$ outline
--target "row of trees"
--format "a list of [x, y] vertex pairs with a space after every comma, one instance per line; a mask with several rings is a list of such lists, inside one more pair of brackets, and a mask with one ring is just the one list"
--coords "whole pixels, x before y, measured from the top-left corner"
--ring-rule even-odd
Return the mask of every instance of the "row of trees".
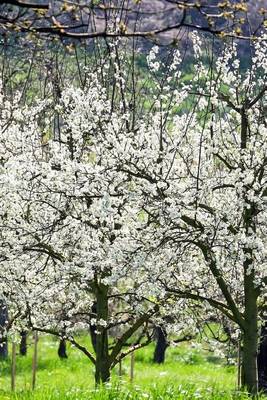
[[[9, 310], [9, 318], [5, 325], [8, 332], [31, 329], [49, 333], [68, 340], [88, 357], [95, 365], [96, 383], [108, 381], [112, 368], [130, 353], [152, 341], [152, 324], [159, 324], [180, 336], [194, 335], [200, 330], [201, 320], [226, 318], [231, 327], [231, 335], [241, 334], [243, 346], [242, 369], [242, 383], [252, 394], [257, 391], [257, 356], [260, 320], [263, 316], [266, 291], [266, 109], [266, 34], [251, 44], [251, 54], [247, 69], [240, 65], [237, 43], [207, 41], [204, 53], [202, 39], [194, 32], [191, 36], [194, 61], [192, 69], [184, 68], [186, 56], [176, 48], [168, 49], [163, 55], [158, 47], [153, 47], [146, 58], [147, 70], [140, 66], [140, 57], [134, 45], [131, 52], [128, 44], [121, 39], [107, 41], [105, 50], [97, 45], [98, 59], [84, 70], [79, 86], [66, 81], [53, 98], [55, 86], [48, 87], [45, 99], [36, 99], [33, 104], [23, 105], [20, 92], [10, 98], [3, 89], [1, 101], [1, 136], [0, 141], [1, 163], [1, 292]], [[81, 329], [92, 332], [94, 353], [79, 344], [74, 334]]]

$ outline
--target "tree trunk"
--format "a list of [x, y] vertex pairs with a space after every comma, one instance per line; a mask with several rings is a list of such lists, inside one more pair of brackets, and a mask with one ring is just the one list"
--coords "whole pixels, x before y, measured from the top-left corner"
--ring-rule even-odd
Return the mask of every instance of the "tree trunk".
[[165, 359], [165, 353], [168, 346], [168, 343], [166, 337], [166, 331], [160, 326], [156, 326], [155, 329], [156, 345], [153, 358], [153, 362], [159, 364], [164, 363]]
[[0, 341], [0, 359], [7, 359], [8, 355], [8, 343], [6, 333], [6, 327], [8, 319], [8, 311], [6, 303], [4, 300], [0, 300], [0, 332], [1, 336]]
[[21, 338], [20, 342], [19, 351], [21, 356], [26, 356], [27, 354], [27, 332], [25, 331], [21, 331], [20, 334]]
[[242, 381], [242, 386], [251, 394], [256, 394], [258, 390], [257, 367], [257, 347], [258, 343], [257, 338], [257, 330], [253, 327], [247, 328], [245, 332], [244, 331], [243, 350], [242, 375], [243, 380]]
[[254, 286], [254, 272], [250, 273], [246, 273], [244, 278], [245, 298], [245, 310], [244, 314], [245, 320], [245, 326], [243, 334], [243, 346], [242, 369], [242, 387], [247, 390], [250, 394], [255, 395], [258, 391], [257, 357], [258, 343], [258, 326], [257, 322], [258, 318], [257, 297], [256, 292]]
[[263, 324], [261, 328], [260, 342], [257, 360], [258, 366], [258, 379], [259, 391], [266, 393], [267, 393], [267, 320], [265, 319]]
[[58, 355], [61, 359], [65, 359], [68, 358], [66, 350], [66, 343], [65, 339], [62, 339], [61, 337], [59, 344], [58, 351]]
[[108, 287], [102, 284], [98, 284], [96, 290], [96, 303], [97, 321], [96, 344], [96, 353], [95, 376], [95, 380], [96, 384], [104, 383], [110, 380], [110, 364], [108, 346], [108, 333], [106, 327], [102, 325], [99, 321], [107, 321], [108, 317]]
[[[243, 342], [242, 378], [242, 385], [252, 396], [257, 395], [258, 391], [257, 353], [258, 351], [258, 312], [257, 299], [258, 295], [255, 286], [255, 274], [253, 249], [249, 246], [243, 248], [244, 256], [243, 270], [244, 276], [244, 317]], [[246, 235], [246, 239], [251, 239], [256, 232], [255, 219], [257, 212], [257, 208], [248, 195], [248, 189], [244, 189], [243, 200], [244, 204], [243, 221]], [[241, 149], [243, 150], [247, 148], [247, 142], [249, 135], [249, 129], [248, 110], [244, 105], [241, 111]], [[247, 171], [245, 166], [241, 165], [241, 171]]]
[[[97, 330], [95, 325], [90, 324], [90, 333], [92, 345], [95, 353], [96, 353], [96, 341], [97, 337], [96, 332]], [[97, 311], [96, 302], [94, 302], [91, 310], [93, 314], [97, 315]]]

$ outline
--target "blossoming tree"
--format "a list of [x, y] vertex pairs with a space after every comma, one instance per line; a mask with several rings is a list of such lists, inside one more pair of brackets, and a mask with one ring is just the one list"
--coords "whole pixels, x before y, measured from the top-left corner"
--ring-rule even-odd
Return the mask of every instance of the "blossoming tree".
[[[16, 98], [11, 102], [3, 98], [1, 148], [2, 155], [1, 194], [3, 198], [2, 219], [3, 268], [1, 272], [3, 279], [3, 289], [11, 314], [14, 318], [13, 328], [29, 328], [53, 334], [68, 340], [88, 357], [95, 365], [96, 383], [109, 380], [111, 369], [126, 355], [150, 342], [153, 332], [152, 318], [156, 317], [165, 295], [151, 284], [147, 272], [139, 255], [140, 243], [137, 239], [144, 223], [141, 213], [136, 219], [139, 210], [128, 170], [118, 170], [117, 157], [126, 150], [125, 132], [135, 135], [137, 110], [124, 95], [127, 71], [120, 67], [116, 47], [111, 57], [113, 80], [109, 98], [106, 82], [111, 78], [102, 66], [94, 73], [87, 73], [86, 86], [82, 89], [69, 87], [62, 92], [61, 99], [55, 110], [51, 110], [51, 100], [40, 101], [37, 106], [22, 107]], [[91, 330], [95, 355], [77, 341], [73, 335], [80, 329]], [[55, 133], [50, 129], [55, 112], [60, 122]], [[145, 132], [147, 122], [145, 118], [139, 126]], [[109, 337], [114, 338], [114, 343], [110, 343]]]
[[[251, 392], [257, 392], [258, 307], [265, 293], [266, 278], [266, 122], [264, 118], [266, 83], [266, 36], [262, 37], [261, 46], [256, 44], [249, 68], [241, 69], [235, 45], [226, 45], [218, 57], [214, 51], [209, 63], [204, 60], [200, 38], [193, 34], [195, 61], [192, 82], [185, 83], [181, 76], [182, 55], [176, 50], [172, 53], [170, 65], [164, 66], [158, 55], [158, 47], [152, 50], [147, 60], [153, 79], [148, 91], [140, 84], [140, 92], [131, 93], [126, 83], [127, 70], [120, 66], [116, 49], [110, 53], [114, 73], [112, 90], [101, 78], [105, 73], [104, 65], [95, 73], [88, 74], [88, 81], [82, 89], [66, 88], [56, 109], [61, 121], [55, 138], [51, 133], [49, 104], [42, 102], [28, 110], [5, 106], [1, 140], [2, 154], [1, 195], [6, 198], [2, 209], [3, 275], [2, 292], [23, 318], [35, 329], [65, 336], [96, 364], [96, 382], [108, 380], [111, 368], [127, 353], [122, 351], [124, 344], [142, 328], [147, 332], [151, 318], [169, 311], [168, 307], [187, 309], [191, 302], [202, 302], [208, 311], [213, 307], [240, 327], [243, 340], [243, 385]], [[95, 357], [75, 340], [73, 333], [77, 328], [95, 325]], [[110, 329], [122, 324], [121, 333], [110, 350], [108, 338]], [[137, 93], [149, 98], [149, 104], [137, 100]], [[15, 295], [23, 288], [23, 303]], [[143, 345], [138, 340], [128, 351]], [[136, 82], [134, 73], [130, 82]]]
[[[202, 301], [219, 310], [240, 327], [243, 339], [242, 384], [251, 392], [257, 392], [257, 385], [258, 309], [266, 290], [266, 172], [266, 69], [266, 36], [263, 36], [261, 45], [257, 43], [252, 49], [251, 64], [248, 69], [242, 69], [235, 45], [226, 45], [219, 57], [213, 56], [208, 67], [202, 60], [201, 42], [195, 36], [194, 43], [196, 60], [195, 77], [185, 90], [180, 92], [180, 113], [165, 120], [164, 128], [142, 138], [141, 155], [129, 173], [133, 176], [141, 175], [136, 183], [141, 195], [140, 205], [148, 220], [147, 243], [152, 239], [151, 247], [154, 253], [154, 279], [161, 282], [166, 291], [180, 297]], [[135, 156], [138, 136], [127, 153], [128, 159]], [[163, 121], [165, 113], [160, 101], [158, 116]], [[191, 99], [191, 107], [187, 108], [185, 102]], [[158, 64], [152, 63], [152, 67], [158, 68]]]

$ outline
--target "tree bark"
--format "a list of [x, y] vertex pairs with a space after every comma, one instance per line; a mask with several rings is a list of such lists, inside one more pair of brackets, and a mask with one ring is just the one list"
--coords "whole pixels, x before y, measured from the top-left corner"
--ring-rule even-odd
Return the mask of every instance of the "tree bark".
[[66, 350], [66, 343], [65, 339], [62, 339], [61, 337], [59, 344], [58, 350], [58, 354], [59, 358], [64, 359], [68, 358]]
[[[93, 348], [95, 353], [96, 353], [96, 342], [97, 337], [96, 332], [97, 330], [95, 325], [90, 324], [90, 335]], [[93, 314], [97, 315], [97, 311], [96, 302], [94, 302], [91, 310]]]
[[16, 345], [13, 341], [12, 346], [12, 351], [11, 368], [11, 390], [14, 391], [15, 391], [16, 383]]
[[247, 390], [250, 394], [255, 395], [258, 391], [257, 365], [257, 331], [254, 326], [249, 328], [244, 332], [243, 349], [242, 373], [242, 387]]
[[[243, 268], [244, 278], [244, 302], [245, 308], [244, 313], [243, 346], [242, 375], [242, 387], [246, 389], [252, 396], [257, 395], [258, 391], [257, 353], [258, 351], [258, 311], [257, 300], [258, 296], [255, 284], [255, 275], [253, 251], [251, 247], [248, 246], [243, 248], [244, 258]], [[244, 204], [243, 219], [247, 239], [251, 237], [251, 231], [256, 234], [255, 218], [257, 214], [256, 206], [250, 199], [248, 195], [248, 189], [245, 189], [242, 200]], [[248, 111], [245, 105], [244, 105], [241, 111], [241, 149], [246, 149], [249, 135], [249, 128]], [[245, 168], [241, 165], [241, 171]]]
[[165, 359], [165, 353], [168, 346], [167, 338], [166, 336], [166, 332], [162, 326], [156, 326], [155, 329], [156, 345], [153, 358], [153, 362], [159, 364], [164, 363]]
[[21, 331], [20, 334], [21, 338], [20, 342], [19, 351], [21, 356], [26, 356], [27, 354], [27, 332], [25, 331]]
[[100, 283], [97, 285], [96, 292], [96, 305], [97, 321], [96, 344], [96, 352], [95, 375], [95, 381], [97, 385], [109, 381], [110, 377], [110, 365], [108, 345], [108, 333], [106, 328], [98, 321], [107, 321], [108, 317], [108, 287]]
[[265, 319], [263, 324], [261, 328], [260, 341], [258, 355], [257, 359], [258, 367], [258, 379], [259, 391], [266, 393], [267, 393], [267, 320]]
[[36, 381], [37, 365], [37, 361], [38, 343], [38, 333], [36, 330], [34, 333], [34, 347], [32, 363], [32, 390], [34, 390], [36, 385]]
[[4, 300], [0, 300], [0, 332], [1, 336], [0, 341], [0, 359], [7, 359], [8, 355], [8, 342], [6, 334], [6, 327], [8, 319], [8, 311], [6, 303]]
[[256, 395], [258, 391], [258, 383], [257, 362], [258, 340], [258, 326], [257, 322], [258, 318], [257, 295], [254, 286], [254, 274], [253, 272], [249, 274], [246, 273], [244, 278], [245, 298], [245, 310], [244, 314], [245, 318], [245, 328], [243, 334], [243, 345], [242, 368], [242, 387], [247, 390], [251, 395]]

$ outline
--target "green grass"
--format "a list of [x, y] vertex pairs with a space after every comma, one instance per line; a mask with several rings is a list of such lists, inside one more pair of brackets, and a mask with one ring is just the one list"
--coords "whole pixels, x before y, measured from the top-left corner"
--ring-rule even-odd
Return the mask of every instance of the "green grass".
[[[103, 400], [158, 399], [166, 400], [173, 399], [178, 400], [182, 399], [189, 400], [201, 399], [214, 400], [246, 399], [248, 397], [235, 394], [236, 372], [234, 367], [227, 367], [223, 361], [202, 350], [184, 344], [168, 350], [165, 365], [156, 365], [152, 364], [153, 345], [136, 352], [135, 359], [134, 380], [132, 385], [129, 381], [130, 365], [130, 358], [124, 360], [122, 368], [123, 375], [119, 380], [117, 368], [113, 370], [111, 384], [96, 391], [94, 385], [94, 369], [92, 364], [83, 354], [72, 347], [68, 346], [69, 359], [65, 360], [60, 360], [57, 355], [57, 342], [46, 335], [39, 340], [38, 351], [38, 361], [37, 382], [35, 391], [31, 392], [31, 370], [32, 346], [30, 346], [27, 357], [17, 356], [17, 362], [16, 393], [10, 393], [10, 361], [0, 362], [0, 400], [87, 400], [92, 399]], [[90, 343], [89, 338], [83, 337], [79, 340], [88, 346]], [[31, 336], [28, 344], [32, 342]]]
[[93, 399], [98, 400], [177, 400], [197, 400], [201, 399], [206, 400], [243, 400], [248, 399], [248, 395], [228, 392], [224, 392], [213, 389], [198, 389], [198, 387], [186, 385], [188, 386], [172, 387], [165, 387], [164, 389], [155, 387], [149, 390], [145, 390], [137, 387], [127, 388], [119, 386], [96, 390], [85, 390], [75, 389], [63, 392], [55, 390], [36, 391], [35, 393], [27, 392], [10, 395], [5, 395], [0, 399], [7, 400], [77, 400], [89, 400]]

